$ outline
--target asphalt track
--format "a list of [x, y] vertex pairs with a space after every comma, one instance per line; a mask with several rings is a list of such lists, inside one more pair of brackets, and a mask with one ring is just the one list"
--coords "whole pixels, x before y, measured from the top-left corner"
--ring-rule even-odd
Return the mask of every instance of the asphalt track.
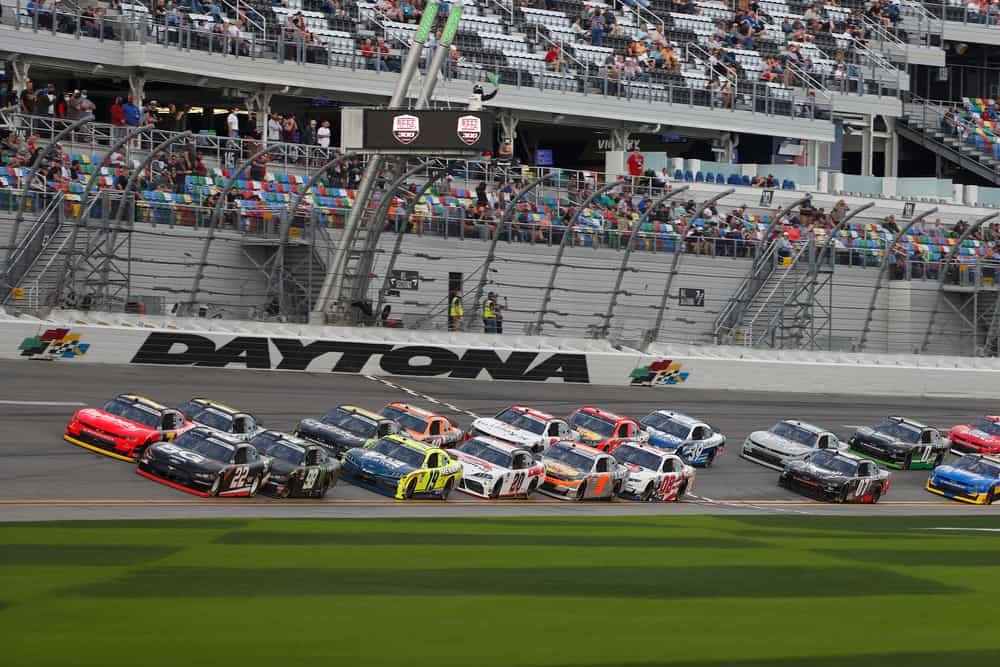
[[[179, 517], [349, 517], [674, 514], [697, 513], [896, 514], [947, 515], [996, 512], [998, 507], [973, 507], [934, 496], [923, 489], [927, 471], [894, 471], [891, 492], [876, 506], [837, 506], [810, 501], [778, 487], [777, 472], [738, 458], [738, 449], [746, 435], [784, 418], [796, 418], [821, 425], [846, 438], [855, 425], [871, 423], [888, 414], [905, 414], [942, 429], [996, 409], [994, 402], [930, 396], [921, 398], [867, 397], [691, 390], [683, 387], [639, 388], [426, 379], [381, 379], [358, 376], [191, 368], [87, 366], [58, 362], [0, 361], [0, 520], [175, 518]], [[291, 429], [301, 417], [319, 415], [334, 404], [350, 403], [376, 409], [393, 400], [404, 400], [447, 414], [464, 427], [473, 419], [468, 413], [490, 415], [511, 404], [526, 404], [561, 416], [586, 403], [639, 418], [654, 409], [670, 408], [703, 418], [727, 435], [728, 451], [708, 470], [699, 470], [693, 497], [681, 503], [572, 503], [535, 496], [526, 501], [484, 501], [455, 493], [450, 501], [397, 502], [341, 482], [324, 501], [196, 498], [137, 476], [133, 467], [64, 443], [61, 436], [71, 412], [85, 405], [99, 405], [117, 393], [136, 392], [174, 406], [193, 396], [206, 396], [254, 413], [268, 428]]]

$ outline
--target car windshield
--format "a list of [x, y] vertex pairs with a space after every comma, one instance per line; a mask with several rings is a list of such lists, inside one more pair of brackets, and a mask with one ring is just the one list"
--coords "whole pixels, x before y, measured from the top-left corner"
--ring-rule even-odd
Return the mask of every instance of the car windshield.
[[621, 445], [613, 451], [613, 455], [616, 460], [621, 463], [629, 463], [644, 468], [654, 470], [658, 470], [661, 462], [661, 457], [654, 453], [644, 449], [630, 445]]
[[584, 454], [572, 447], [556, 444], [549, 448], [545, 454], [545, 458], [560, 462], [580, 470], [587, 471], [591, 469], [593, 461], [591, 457]]
[[392, 406], [386, 406], [381, 413], [383, 416], [393, 420], [400, 424], [404, 428], [419, 433], [425, 433], [427, 429], [427, 420], [396, 407]]
[[966, 471], [970, 473], [989, 477], [1000, 478], [1000, 463], [974, 456], [962, 456], [952, 464], [952, 467]]
[[543, 434], [545, 429], [545, 422], [511, 408], [509, 408], [498, 414], [495, 418], [500, 421], [519, 429], [527, 431], [537, 435]]
[[577, 411], [569, 420], [572, 425], [580, 429], [594, 432], [603, 437], [610, 437], [613, 435], [616, 425], [615, 423], [593, 414], [581, 411]]
[[852, 476], [856, 474], [857, 466], [856, 462], [838, 455], [830, 450], [820, 450], [813, 453], [809, 458], [809, 462], [821, 468], [837, 473], [839, 475]]
[[999, 424], [984, 417], [980, 417], [972, 421], [970, 425], [973, 428], [984, 432], [990, 435], [1000, 436], [1000, 424]]
[[793, 425], [786, 422], [782, 422], [775, 425], [771, 430], [771, 432], [782, 437], [812, 448], [816, 441], [816, 434], [808, 430]]
[[377, 422], [367, 417], [354, 412], [348, 411], [342, 408], [335, 408], [326, 413], [320, 420], [323, 423], [335, 426], [361, 438], [370, 438], [374, 437], [377, 431]]
[[674, 419], [666, 415], [654, 412], [640, 420], [641, 424], [680, 439], [687, 439], [690, 433], [690, 426]]
[[161, 417], [159, 413], [150, 408], [118, 398], [108, 402], [103, 408], [104, 411], [130, 421], [135, 422], [153, 428], [159, 428]]
[[917, 443], [921, 440], [921, 430], [913, 426], [890, 419], [885, 419], [876, 426], [875, 430], [880, 433], [888, 435], [902, 442]]
[[277, 440], [269, 446], [262, 450], [265, 455], [285, 461], [294, 465], [299, 465], [303, 462], [305, 450], [296, 444], [281, 440]]
[[211, 428], [227, 432], [231, 430], [232, 422], [232, 416], [211, 408], [204, 408], [199, 410], [183, 411], [186, 416], [190, 419]]
[[481, 459], [493, 465], [510, 468], [512, 466], [511, 455], [507, 452], [496, 448], [476, 438], [464, 442], [458, 449], [464, 453]]
[[423, 467], [424, 459], [424, 453], [400, 442], [389, 438], [382, 438], [375, 443], [370, 449], [386, 456], [400, 461], [413, 468], [419, 468]]
[[176, 445], [198, 453], [212, 460], [227, 462], [231, 460], [235, 450], [233, 446], [217, 438], [203, 435], [204, 432], [189, 431], [179, 436], [175, 441]]

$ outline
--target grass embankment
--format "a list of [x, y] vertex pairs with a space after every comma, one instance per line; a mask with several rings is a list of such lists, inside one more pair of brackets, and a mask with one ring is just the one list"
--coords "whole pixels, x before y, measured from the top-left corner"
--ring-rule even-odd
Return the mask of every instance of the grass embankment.
[[329, 665], [570, 665], [577, 667], [604, 665], [819, 665], [823, 667], [906, 665], [996, 665], [1000, 652], [997, 610], [1000, 599], [1000, 533], [914, 531], [927, 526], [1000, 527], [1000, 517], [943, 519], [775, 517], [428, 519], [424, 520], [257, 520], [0, 524], [0, 632], [6, 665], [304, 665], [320, 660]]

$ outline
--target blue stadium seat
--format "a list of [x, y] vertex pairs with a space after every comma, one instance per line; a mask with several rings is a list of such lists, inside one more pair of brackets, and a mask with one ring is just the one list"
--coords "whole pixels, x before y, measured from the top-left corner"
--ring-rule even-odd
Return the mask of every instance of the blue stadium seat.
[[690, 170], [686, 170], [684, 173], [684, 180], [690, 182], [694, 180], [693, 174]]
[[782, 189], [789, 190], [795, 190], [795, 184], [792, 180], [785, 179], [782, 183]]
[[745, 186], [749, 186], [751, 185], [751, 181], [749, 176], [747, 175], [743, 175], [741, 179], [741, 185]]
[[699, 170], [695, 175], [695, 182], [704, 182], [705, 180], [703, 173]]
[[729, 176], [726, 182], [729, 185], [740, 185], [740, 176], [734, 173]]
[[717, 173], [716, 176], [716, 183], [721, 184], [725, 182], [724, 175], [721, 173]]
[[[715, 177], [713, 173], [709, 172], [705, 175], [704, 181], [707, 183], [715, 183]], [[700, 171], [699, 174], [700, 176]]]
[[674, 180], [682, 180], [684, 179], [684, 175], [681, 169], [676, 169], [674, 173]]

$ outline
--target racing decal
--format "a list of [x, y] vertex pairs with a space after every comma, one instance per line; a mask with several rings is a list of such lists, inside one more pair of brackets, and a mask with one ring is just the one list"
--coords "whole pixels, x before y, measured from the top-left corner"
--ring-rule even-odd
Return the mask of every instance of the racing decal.
[[686, 371], [682, 371], [683, 364], [667, 359], [653, 362], [646, 366], [633, 369], [630, 374], [631, 385], [652, 386], [659, 386], [676, 385], [685, 382], [689, 375]]
[[933, 448], [930, 444], [921, 449], [920, 455], [917, 460], [922, 463], [924, 463], [932, 461], [934, 457]]
[[457, 123], [457, 133], [460, 140], [467, 145], [473, 145], [479, 140], [482, 134], [482, 120], [479, 116], [471, 115], [459, 116]]
[[30, 358], [69, 359], [84, 355], [91, 346], [87, 343], [81, 343], [82, 334], [72, 332], [67, 328], [48, 329], [39, 336], [29, 336], [20, 343], [21, 356]]
[[861, 479], [858, 483], [857, 487], [855, 491], [855, 495], [862, 498], [866, 496], [872, 492], [873, 479]]
[[484, 373], [491, 379], [541, 382], [554, 380], [576, 383], [589, 383], [590, 377], [586, 354], [525, 351], [512, 351], [504, 358], [494, 349], [452, 349], [447, 347], [348, 342], [331, 340], [319, 340], [309, 343], [297, 339], [237, 336], [218, 346], [211, 338], [196, 334], [176, 332], [151, 332], [131, 360], [135, 364], [213, 367], [243, 366], [247, 368], [319, 372], [361, 373], [367, 364], [376, 363], [385, 373], [407, 376], [443, 376], [453, 378], [474, 379]]
[[413, 142], [420, 135], [420, 119], [416, 116], [409, 114], [402, 114], [394, 117], [392, 121], [392, 133], [396, 140], [405, 145]]

